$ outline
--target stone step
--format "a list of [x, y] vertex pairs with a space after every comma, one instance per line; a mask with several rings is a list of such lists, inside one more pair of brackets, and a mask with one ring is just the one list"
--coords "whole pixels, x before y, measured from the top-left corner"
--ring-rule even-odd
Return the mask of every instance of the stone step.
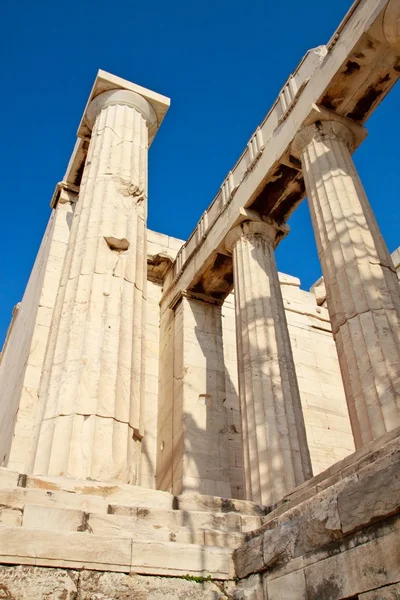
[[46, 489], [52, 491], [63, 491], [80, 495], [87, 495], [101, 497], [108, 503], [115, 503], [143, 507], [152, 507], [166, 509], [173, 509], [174, 503], [174, 497], [171, 493], [125, 484], [107, 483], [88, 480], [76, 480], [67, 478], [47, 477], [43, 477], [27, 475], [24, 479], [23, 483], [26, 488], [35, 488]]
[[107, 513], [108, 507], [108, 503], [103, 497], [85, 494], [71, 493], [64, 491], [53, 491], [42, 489], [17, 487], [13, 488], [0, 488], [0, 506], [6, 508], [21, 510], [27, 505], [32, 504], [36, 505], [71, 508], [79, 509], [88, 512]]
[[167, 492], [114, 482], [108, 483], [89, 480], [79, 480], [62, 477], [54, 477], [36, 476], [20, 474], [5, 468], [0, 468], [0, 489], [11, 489], [15, 487], [26, 489], [40, 489], [55, 493], [66, 492], [72, 494], [103, 498], [106, 504], [113, 504], [151, 508], [201, 512], [236, 513], [251, 516], [261, 516], [265, 514], [265, 509], [251, 502], [235, 499], [229, 499], [213, 496], [207, 496], [194, 493], [187, 493], [176, 497]]
[[92, 569], [103, 571], [116, 571], [130, 573], [175, 576], [182, 576], [186, 575], [208, 577], [224, 580], [234, 578], [234, 568], [232, 558], [232, 549], [228, 548], [173, 542], [149, 541], [120, 536], [101, 535], [85, 532], [54, 531], [43, 529], [0, 525], [0, 564], [23, 564], [64, 568]]
[[243, 515], [256, 516], [261, 516], [267, 513], [266, 508], [249, 501], [234, 499], [228, 499], [216, 496], [208, 496], [195, 493], [186, 493], [176, 497], [176, 504], [175, 508], [185, 511], [194, 511], [217, 512], [227, 513], [236, 512]]
[[196, 528], [192, 526], [175, 526], [171, 528], [167, 525], [156, 524], [141, 521], [133, 517], [110, 514], [85, 513], [85, 511], [36, 505], [26, 505], [24, 509], [21, 523], [23, 527], [33, 529], [46, 529], [54, 531], [88, 532], [99, 535], [126, 537], [131, 537], [137, 540], [175, 542], [232, 548], [236, 548], [245, 542], [245, 534], [237, 532], [222, 531], [204, 528]]
[[165, 527], [171, 530], [184, 527], [192, 531], [204, 529], [235, 533], [245, 533], [256, 529], [262, 525], [262, 518], [234, 513], [218, 513], [159, 509], [131, 506], [108, 505], [104, 498], [62, 491], [53, 491], [36, 488], [22, 488], [18, 487], [13, 489], [0, 489], [0, 523], [18, 524], [24, 508], [31, 506], [41, 506], [49, 508], [75, 509], [86, 513], [104, 515], [116, 515], [129, 518], [133, 522], [155, 527]]
[[191, 529], [209, 529], [232, 532], [247, 532], [256, 529], [262, 525], [262, 518], [234, 513], [209, 512], [199, 511], [166, 510], [150, 508], [140, 508], [128, 506], [113, 505], [109, 505], [108, 513], [111, 514], [130, 517], [138, 521], [151, 524], [155, 526], [164, 526], [172, 529], [178, 527], [187, 527]]

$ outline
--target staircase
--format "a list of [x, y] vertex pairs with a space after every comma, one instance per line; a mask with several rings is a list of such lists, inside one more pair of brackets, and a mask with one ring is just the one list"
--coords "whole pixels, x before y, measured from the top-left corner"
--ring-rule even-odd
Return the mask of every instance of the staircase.
[[235, 576], [232, 559], [233, 550], [246, 541], [248, 533], [262, 525], [263, 508], [246, 501], [193, 494], [174, 496], [168, 493], [129, 485], [24, 475], [0, 467], [0, 563], [33, 565], [157, 575], [206, 577], [225, 580]]

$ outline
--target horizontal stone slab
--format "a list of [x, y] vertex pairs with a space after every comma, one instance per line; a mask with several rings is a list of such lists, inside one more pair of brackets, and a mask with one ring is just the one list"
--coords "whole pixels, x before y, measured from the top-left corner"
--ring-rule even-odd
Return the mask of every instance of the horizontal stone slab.
[[241, 515], [234, 513], [228, 513], [197, 511], [167, 510], [149, 508], [140, 508], [128, 506], [110, 505], [109, 509], [109, 513], [117, 515], [128, 516], [140, 522], [172, 528], [179, 527], [187, 527], [193, 530], [198, 529], [213, 529], [223, 531], [238, 532], [242, 532], [242, 526]]
[[157, 524], [153, 524], [152, 522], [137, 520], [131, 517], [111, 514], [112, 515], [88, 514], [86, 522], [86, 529], [91, 532], [97, 535], [101, 535], [120, 536], [124, 537], [129, 536], [135, 540], [174, 542], [188, 544], [194, 544], [232, 548], [237, 548], [244, 542], [244, 534], [233, 532], [202, 528], [197, 528], [190, 524], [182, 527]]
[[258, 516], [264, 515], [266, 511], [265, 507], [260, 506], [254, 503], [248, 501], [236, 499], [229, 499], [216, 496], [210, 496], [193, 493], [186, 493], [177, 497], [177, 502], [179, 510], [192, 511], [220, 512], [224, 513], [235, 512], [245, 515]]
[[19, 564], [97, 570], [160, 575], [183, 576], [187, 574], [225, 580], [233, 578], [234, 572], [231, 549], [227, 548], [170, 542], [134, 541], [130, 538], [95, 535], [90, 533], [52, 531], [21, 527], [0, 526], [0, 564]]
[[36, 505], [25, 505], [23, 515], [22, 526], [28, 528], [50, 530], [56, 532], [61, 531], [80, 532], [85, 531], [86, 513], [81, 510], [76, 510], [67, 508]]
[[163, 491], [148, 489], [143, 487], [125, 484], [106, 483], [86, 480], [80, 480], [58, 477], [48, 477], [26, 476], [25, 483], [25, 488], [35, 488], [46, 489], [52, 491], [64, 491], [94, 496], [98, 496], [104, 498], [108, 503], [112, 503], [136, 506], [150, 507], [166, 509], [172, 509], [174, 498], [172, 494]]
[[111, 538], [104, 536], [96, 536], [86, 533], [78, 533], [42, 530], [22, 527], [14, 527], [0, 526], [0, 563], [22, 564], [74, 568], [83, 568], [99, 570], [108, 570], [129, 572], [131, 564], [132, 540], [128, 538]]
[[37, 489], [17, 487], [13, 489], [0, 489], [0, 505], [7, 507], [21, 509], [27, 504], [31, 504], [57, 507], [76, 508], [85, 511], [101, 512], [106, 513], [108, 504], [106, 500], [102, 497], [91, 495], [74, 493], [70, 493], [66, 491], [53, 491], [42, 489]]
[[155, 542], [146, 544], [133, 544], [132, 559], [132, 571], [139, 573], [182, 576], [187, 574], [197, 576], [210, 577], [214, 579], [231, 579], [234, 575], [234, 569], [231, 555], [232, 551], [226, 548], [220, 548], [194, 545]]

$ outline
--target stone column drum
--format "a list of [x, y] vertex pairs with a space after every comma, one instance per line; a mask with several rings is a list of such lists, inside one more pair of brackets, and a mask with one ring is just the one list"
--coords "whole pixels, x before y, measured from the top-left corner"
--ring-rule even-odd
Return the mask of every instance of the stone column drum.
[[148, 129], [156, 123], [155, 112], [147, 100], [135, 92], [124, 90], [113, 90], [99, 95], [90, 104], [86, 113], [87, 122], [92, 128], [91, 139], [52, 322], [39, 397], [40, 409], [36, 429], [33, 472], [37, 474], [106, 480], [118, 480], [131, 483], [139, 483], [140, 443], [143, 433], [144, 353], [144, 314], [146, 302], [146, 234]]
[[327, 293], [327, 302], [336, 343], [356, 448], [360, 447], [400, 425], [400, 289], [397, 275], [351, 157], [358, 131], [361, 127], [343, 119], [317, 121], [303, 129], [295, 140], [294, 151], [300, 155], [315, 235]]
[[312, 472], [298, 387], [287, 325], [274, 254], [275, 246], [289, 228], [272, 222], [245, 221], [230, 232], [226, 240], [226, 247], [233, 252], [239, 388], [244, 458], [244, 486], [247, 499], [263, 505], [270, 505], [275, 503], [301, 483], [312, 476]]

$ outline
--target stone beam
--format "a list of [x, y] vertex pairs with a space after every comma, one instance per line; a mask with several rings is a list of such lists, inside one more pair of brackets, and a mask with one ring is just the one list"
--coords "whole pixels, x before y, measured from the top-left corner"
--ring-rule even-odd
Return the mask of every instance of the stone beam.
[[299, 161], [290, 155], [290, 146], [298, 130], [311, 118], [315, 105], [361, 124], [365, 122], [397, 80], [400, 72], [400, 60], [393, 41], [394, 34], [385, 23], [385, 11], [390, 8], [390, 14], [399, 12], [400, 0], [367, 0], [361, 3], [356, 1], [327, 45], [310, 51], [289, 78], [271, 109], [250, 140], [245, 151], [223, 183], [216, 197], [200, 220], [195, 230], [177, 256], [173, 271], [166, 282], [163, 303], [169, 304], [172, 298], [185, 289], [223, 299], [232, 288], [232, 261], [224, 251], [224, 240], [228, 231], [242, 220], [241, 209], [250, 208], [265, 216], [270, 216], [279, 221], [285, 221], [306, 194]]

